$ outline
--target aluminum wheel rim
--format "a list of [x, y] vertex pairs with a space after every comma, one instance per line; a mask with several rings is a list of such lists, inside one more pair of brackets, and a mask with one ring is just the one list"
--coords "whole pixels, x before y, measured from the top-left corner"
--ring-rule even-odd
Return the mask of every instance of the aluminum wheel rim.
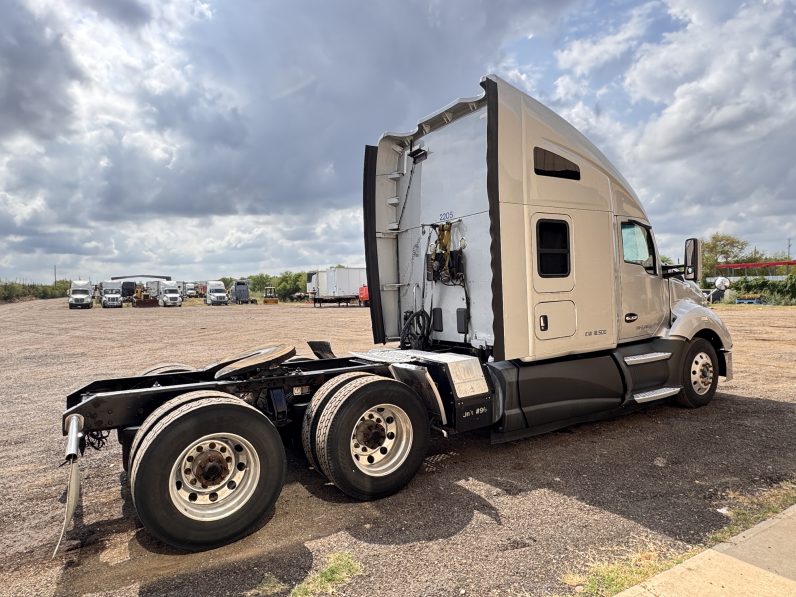
[[365, 411], [358, 419], [351, 432], [350, 450], [352, 459], [357, 468], [369, 476], [379, 477], [391, 474], [401, 466], [409, 455], [413, 440], [413, 431], [411, 421], [403, 409], [393, 404], [380, 404]]
[[713, 378], [714, 374], [713, 365], [709, 356], [705, 352], [700, 352], [695, 356], [690, 369], [690, 379], [692, 387], [698, 395], [703, 395], [707, 393], [712, 386]]
[[260, 460], [252, 444], [242, 437], [231, 433], [214, 433], [194, 441], [183, 450], [173, 465], [169, 480], [169, 494], [174, 506], [187, 517], [201, 521], [215, 521], [229, 516], [244, 506], [255, 492], [260, 476]]

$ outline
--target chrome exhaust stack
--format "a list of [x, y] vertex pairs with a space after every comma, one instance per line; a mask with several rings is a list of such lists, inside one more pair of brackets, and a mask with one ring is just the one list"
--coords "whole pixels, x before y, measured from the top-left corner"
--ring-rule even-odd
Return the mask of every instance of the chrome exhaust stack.
[[68, 483], [66, 497], [66, 512], [61, 532], [51, 559], [55, 557], [66, 530], [74, 515], [80, 492], [80, 473], [77, 462], [80, 451], [80, 441], [83, 436], [82, 430], [84, 423], [83, 416], [76, 414], [72, 414], [65, 419], [65, 430], [67, 434], [67, 442], [65, 456], [65, 461], [69, 466]]

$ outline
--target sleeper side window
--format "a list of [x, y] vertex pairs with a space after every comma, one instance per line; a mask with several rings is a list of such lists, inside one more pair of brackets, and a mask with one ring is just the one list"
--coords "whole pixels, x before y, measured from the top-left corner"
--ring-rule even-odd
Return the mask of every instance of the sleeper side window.
[[534, 157], [534, 172], [536, 175], [545, 176], [575, 180], [580, 180], [580, 170], [578, 165], [571, 161], [557, 154], [539, 147], [534, 147], [533, 155]]
[[567, 222], [563, 220], [547, 219], [542, 219], [537, 222], [536, 230], [537, 244], [537, 267], [539, 275], [544, 278], [565, 277], [570, 276], [570, 248], [569, 227]]
[[642, 266], [649, 274], [656, 274], [656, 265], [654, 245], [650, 229], [634, 222], [623, 222], [621, 226], [623, 258], [625, 262], [636, 264]]

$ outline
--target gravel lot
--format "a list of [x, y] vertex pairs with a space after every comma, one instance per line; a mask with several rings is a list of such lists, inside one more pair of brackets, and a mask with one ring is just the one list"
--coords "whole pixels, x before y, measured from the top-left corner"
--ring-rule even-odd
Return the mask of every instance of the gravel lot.
[[0, 432], [0, 594], [60, 595], [94, 593], [113, 595], [253, 595], [268, 572], [289, 588], [320, 567], [328, 553], [349, 551], [365, 570], [337, 593], [345, 595], [544, 595], [570, 592], [560, 579], [565, 572], [582, 570], [589, 561], [609, 559], [652, 543], [677, 550], [698, 542], [727, 521], [718, 510], [734, 494], [749, 494], [796, 475], [796, 309], [750, 306], [720, 309], [734, 336], [735, 381], [720, 384], [718, 396], [710, 406], [694, 412], [663, 405], [612, 421], [584, 425], [526, 440], [493, 447], [483, 434], [436, 441], [420, 475], [399, 495], [374, 503], [354, 503], [308, 468], [299, 447], [288, 449], [289, 477], [272, 519], [256, 533], [233, 545], [200, 554], [180, 554], [155, 541], [138, 525], [125, 483], [116, 439], [102, 452], [88, 451], [80, 463], [84, 476], [82, 503], [58, 557], [49, 561], [62, 521], [66, 469], [60, 467], [64, 444], [59, 425], [65, 394], [94, 378], [134, 374], [155, 363], [175, 360], [198, 366], [242, 350], [276, 341], [294, 343], [300, 354], [309, 355], [305, 339], [329, 339], [338, 354], [371, 347], [368, 309], [279, 305], [70, 311], [63, 299], [0, 306], [0, 333], [6, 361], [1, 369]]

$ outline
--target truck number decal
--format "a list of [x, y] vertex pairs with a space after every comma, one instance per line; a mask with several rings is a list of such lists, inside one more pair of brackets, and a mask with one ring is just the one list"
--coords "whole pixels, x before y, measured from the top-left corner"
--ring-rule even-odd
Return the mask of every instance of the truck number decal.
[[441, 221], [445, 221], [452, 220], [454, 217], [454, 212], [452, 211], [448, 211], [440, 213], [439, 220]]
[[600, 330], [586, 331], [585, 334], [586, 337], [597, 336], [605, 335], [607, 334], [607, 330], [604, 329]]

